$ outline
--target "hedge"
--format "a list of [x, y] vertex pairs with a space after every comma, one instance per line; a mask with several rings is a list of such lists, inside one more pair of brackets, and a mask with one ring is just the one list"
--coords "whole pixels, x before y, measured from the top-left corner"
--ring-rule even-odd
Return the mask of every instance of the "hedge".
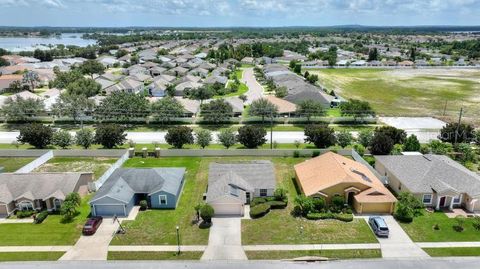
[[24, 211], [17, 211], [16, 215], [18, 219], [19, 218], [26, 218], [31, 217], [34, 213], [34, 211], [26, 210]]
[[307, 214], [306, 218], [310, 220], [319, 220], [334, 219], [345, 222], [349, 222], [353, 221], [353, 215], [351, 214], [347, 214], [323, 213], [310, 213], [308, 214]]
[[287, 205], [287, 203], [283, 201], [268, 201], [267, 204], [270, 205], [271, 209], [284, 209]]
[[250, 210], [250, 217], [253, 218], [258, 218], [263, 216], [267, 214], [270, 210], [270, 205], [266, 203], [265, 203], [254, 206]]
[[253, 207], [267, 202], [267, 199], [265, 198], [256, 197], [258, 198], [253, 198], [250, 204], [251, 207]]
[[36, 215], [34, 223], [37, 224], [39, 224], [43, 222], [48, 216], [48, 212], [47, 211], [43, 211], [41, 212]]

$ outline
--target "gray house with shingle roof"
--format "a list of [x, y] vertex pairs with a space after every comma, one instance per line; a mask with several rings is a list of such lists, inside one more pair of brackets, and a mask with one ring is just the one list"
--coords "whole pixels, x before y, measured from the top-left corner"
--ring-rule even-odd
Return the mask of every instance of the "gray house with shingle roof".
[[275, 173], [273, 164], [269, 161], [253, 161], [249, 162], [227, 163], [211, 163], [209, 167], [208, 187], [206, 197], [206, 202], [214, 208], [216, 215], [244, 215], [244, 204], [248, 204], [255, 197], [266, 197], [273, 196], [276, 185]]
[[418, 198], [422, 200], [425, 206], [432, 207], [436, 209], [445, 208], [451, 209], [455, 207], [462, 207], [469, 211], [480, 211], [480, 176], [471, 171], [448, 157], [443, 155], [428, 155], [407, 155], [375, 156], [376, 160], [375, 169], [382, 175], [387, 176], [389, 187], [398, 193], [406, 191], [412, 193]]
[[59, 210], [65, 198], [69, 193], [76, 192], [82, 195], [88, 194], [88, 184], [93, 178], [93, 173], [4, 173], [0, 175], [0, 215], [7, 216], [12, 214], [18, 210], [35, 210], [39, 211], [43, 210], [54, 211]]
[[91, 212], [93, 216], [127, 216], [133, 207], [143, 200], [147, 201], [149, 208], [162, 209], [173, 209], [177, 207], [184, 181], [185, 168], [147, 168], [143, 169], [131, 168], [129, 169], [119, 168], [108, 178], [90, 202], [91, 208]]

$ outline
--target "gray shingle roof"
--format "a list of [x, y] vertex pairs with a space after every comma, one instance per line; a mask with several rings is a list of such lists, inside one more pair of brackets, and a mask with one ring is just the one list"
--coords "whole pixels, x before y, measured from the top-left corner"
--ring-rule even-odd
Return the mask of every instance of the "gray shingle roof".
[[138, 193], [145, 194], [152, 194], [162, 190], [172, 194], [176, 194], [182, 183], [186, 168], [133, 168], [127, 169], [123, 168], [119, 168], [111, 175], [97, 192], [91, 202], [93, 202], [103, 197], [107, 196], [122, 202], [127, 203], [130, 201], [134, 194]]
[[460, 193], [466, 193], [470, 196], [474, 197], [480, 195], [480, 177], [463, 166], [446, 156], [440, 155], [432, 155], [419, 155], [375, 156], [377, 161], [383, 165], [407, 188], [412, 192], [417, 193], [429, 193], [433, 191], [438, 192], [442, 192], [450, 190]]
[[0, 174], [0, 202], [4, 203], [8, 203], [19, 198], [40, 199], [44, 200], [53, 196], [60, 199], [69, 193], [73, 192], [80, 179], [82, 173], [9, 173]]
[[256, 189], [274, 189], [276, 185], [275, 173], [273, 164], [269, 161], [252, 161], [250, 162], [226, 163], [211, 163], [209, 167], [208, 187], [207, 196], [207, 202], [211, 202], [223, 196], [235, 196], [231, 194], [231, 187], [252, 192]]

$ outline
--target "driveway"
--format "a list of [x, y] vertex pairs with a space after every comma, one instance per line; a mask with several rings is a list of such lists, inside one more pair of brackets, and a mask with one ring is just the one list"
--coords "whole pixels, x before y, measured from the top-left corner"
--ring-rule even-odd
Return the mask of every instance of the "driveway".
[[[381, 217], [383, 217], [389, 229], [389, 238], [378, 238], [380, 245], [382, 253], [382, 258], [429, 258], [429, 255], [413, 242], [397, 222], [392, 216], [385, 215]], [[368, 216], [362, 216], [368, 223]]]
[[213, 225], [210, 229], [208, 245], [201, 259], [204, 260], [248, 260], [241, 244], [241, 218], [237, 217], [226, 217], [224, 218], [212, 218]]
[[263, 88], [258, 82], [255, 77], [254, 72], [254, 68], [245, 68], [243, 74], [241, 81], [246, 84], [249, 89], [246, 94], [247, 98], [246, 104], [250, 105], [253, 101], [260, 99], [263, 97], [263, 93], [264, 89]]

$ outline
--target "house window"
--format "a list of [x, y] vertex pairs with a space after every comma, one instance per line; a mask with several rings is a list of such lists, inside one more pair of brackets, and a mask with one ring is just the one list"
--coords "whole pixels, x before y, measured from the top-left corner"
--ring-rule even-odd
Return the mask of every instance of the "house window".
[[454, 197], [453, 202], [453, 204], [460, 204], [461, 200], [461, 194], [456, 197]]
[[23, 201], [18, 204], [18, 207], [21, 211], [32, 210], [34, 209], [33, 206], [32, 202], [28, 201]]
[[159, 195], [159, 199], [160, 205], [167, 205], [167, 196], [165, 195]]
[[399, 183], [398, 190], [401, 190], [402, 186], [401, 183]]
[[267, 189], [260, 189], [260, 197], [266, 197], [267, 195]]
[[230, 191], [231, 195], [233, 195], [238, 197], [238, 189], [232, 186], [230, 186]]
[[423, 197], [423, 203], [426, 204], [431, 204], [432, 202], [432, 194], [424, 194]]
[[61, 207], [61, 200], [57, 199], [54, 199], [54, 206], [56, 210], [59, 210]]

